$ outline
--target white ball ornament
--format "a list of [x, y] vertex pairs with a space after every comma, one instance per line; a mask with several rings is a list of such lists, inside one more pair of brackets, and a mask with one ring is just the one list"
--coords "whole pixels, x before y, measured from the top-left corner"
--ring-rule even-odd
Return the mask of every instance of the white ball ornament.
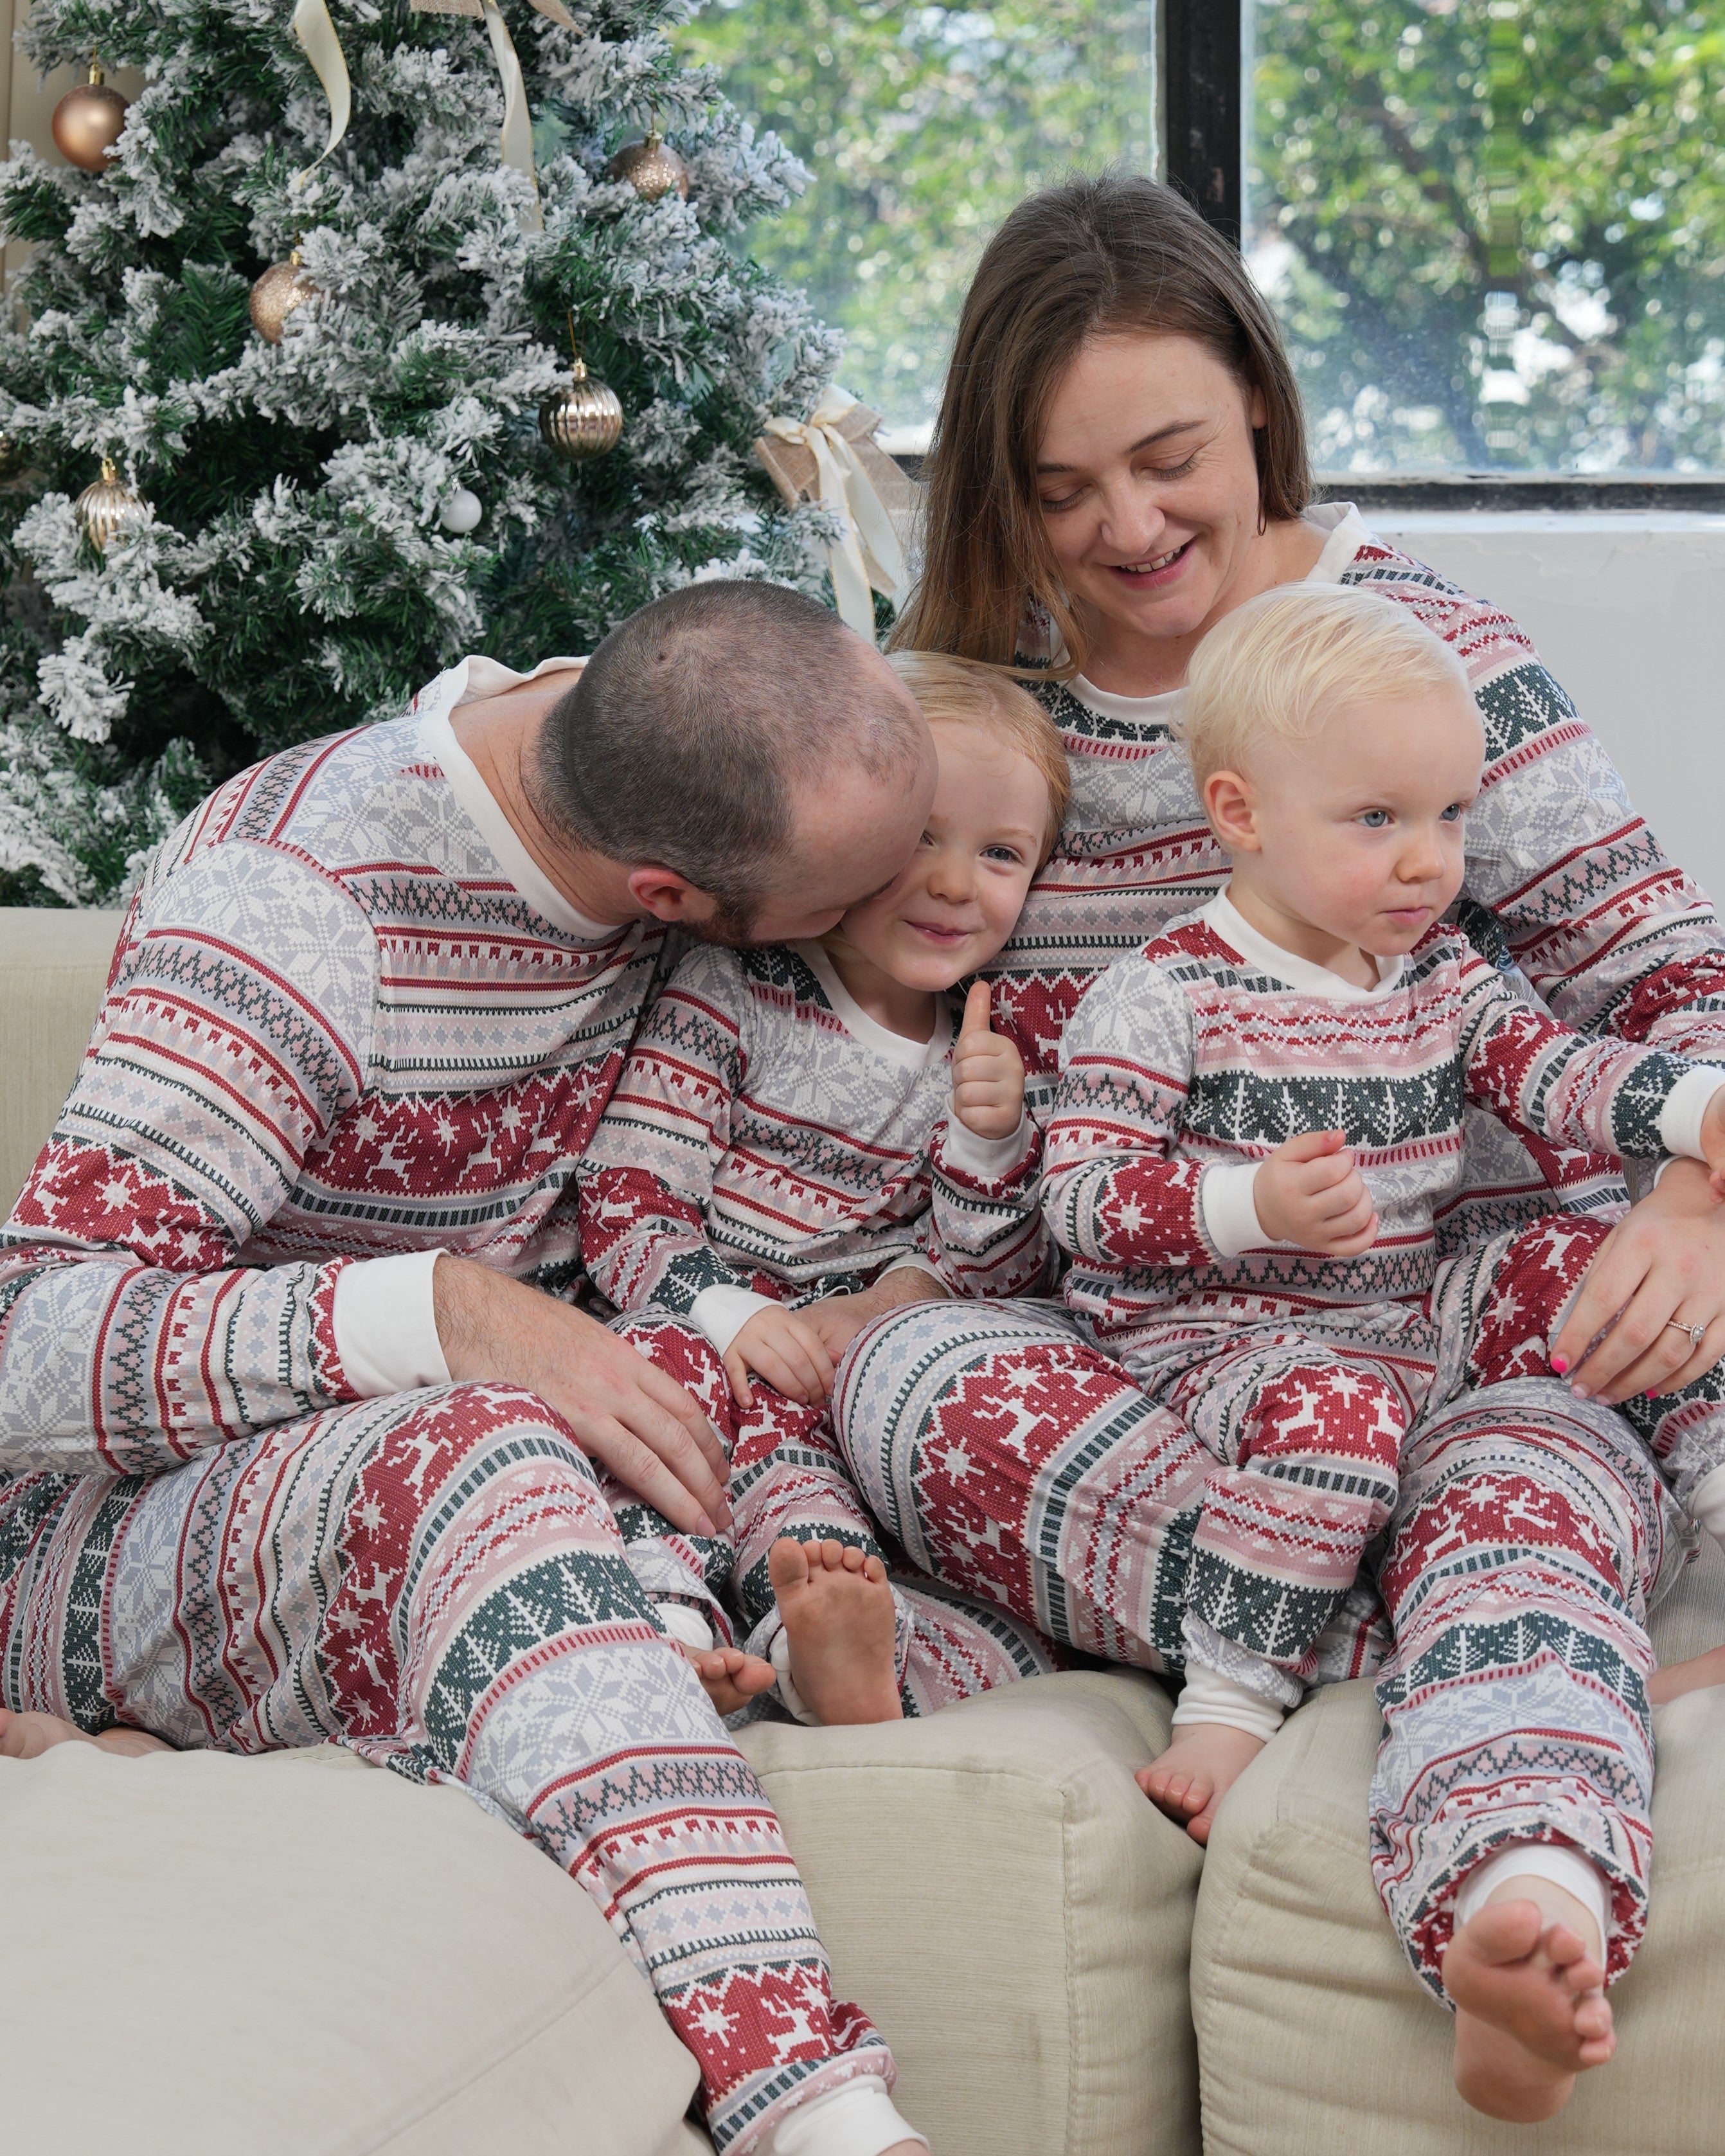
[[466, 488], [459, 488], [439, 505], [439, 521], [443, 529], [454, 535], [464, 535], [474, 530], [480, 521], [483, 511], [480, 498]]

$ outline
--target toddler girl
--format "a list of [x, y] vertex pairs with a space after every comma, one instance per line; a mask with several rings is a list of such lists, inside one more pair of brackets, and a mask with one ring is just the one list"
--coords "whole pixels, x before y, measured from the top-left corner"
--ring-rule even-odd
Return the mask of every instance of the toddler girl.
[[[709, 1541], [683, 1537], [639, 1505], [619, 1500], [633, 1564], [725, 1710], [774, 1682], [792, 1712], [827, 1722], [888, 1719], [1050, 1666], [1045, 1645], [999, 1608], [972, 1604], [930, 1581], [890, 1583], [874, 1529], [834, 1448], [826, 1408], [835, 1362], [862, 1320], [854, 1297], [896, 1270], [934, 1276], [920, 1291], [1009, 1296], [1042, 1280], [1049, 1250], [1034, 1205], [1000, 1199], [1035, 1189], [1040, 1141], [1023, 1112], [1024, 1065], [1009, 1040], [991, 1030], [988, 986], [974, 984], [959, 1018], [948, 992], [999, 951], [1060, 829], [1068, 783], [1060, 734], [1034, 699], [1004, 674], [942, 654], [899, 654], [891, 661], [922, 705], [936, 737], [940, 777], [927, 832], [908, 865], [818, 942], [747, 949], [699, 946], [684, 958], [652, 1007], [583, 1163], [580, 1209], [583, 1261], [599, 1289], [626, 1317], [627, 1336], [699, 1399], [731, 1452], [732, 1536]], [[737, 1648], [725, 1605], [727, 1585], [749, 1636]]]

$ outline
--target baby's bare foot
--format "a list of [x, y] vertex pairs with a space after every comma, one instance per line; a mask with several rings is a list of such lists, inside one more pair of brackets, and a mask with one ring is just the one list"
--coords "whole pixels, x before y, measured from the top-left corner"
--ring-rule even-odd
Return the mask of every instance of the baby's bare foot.
[[1697, 1656], [1656, 1670], [1648, 1686], [1650, 1701], [1656, 1705], [1696, 1689], [1725, 1684], [1725, 1645]]
[[712, 1705], [721, 1717], [736, 1712], [753, 1697], [769, 1689], [777, 1680], [770, 1663], [733, 1648], [698, 1649], [685, 1642], [677, 1643], [694, 1668]]
[[1138, 1770], [1135, 1778], [1146, 1795], [1170, 1817], [1186, 1825], [1189, 1834], [1201, 1845], [1207, 1842], [1215, 1815], [1230, 1787], [1262, 1748], [1265, 1739], [1223, 1723], [1193, 1722], [1177, 1727], [1172, 1743], [1153, 1763]]
[[1487, 2115], [1513, 2123], [1534, 2123], [1553, 2116], [1568, 2102], [1579, 2072], [1609, 2061], [1616, 2048], [1611, 2010], [1603, 1994], [1604, 1971], [1575, 1928], [1553, 1921], [1531, 1894], [1537, 1883], [1545, 1901], [1556, 1892], [1540, 1881], [1505, 1881], [1510, 1892], [1527, 1887], [1531, 1898], [1491, 1899], [1452, 1938], [1441, 1969], [1445, 1989], [1456, 2007], [1455, 2084], [1466, 2102]]
[[162, 1740], [135, 1728], [116, 1727], [92, 1737], [68, 1721], [47, 1713], [32, 1711], [18, 1712], [0, 1709], [0, 1756], [22, 1759], [37, 1757], [54, 1746], [69, 1742], [86, 1743], [121, 1756], [137, 1756], [173, 1749]]
[[896, 1671], [895, 1604], [885, 1568], [878, 1558], [837, 1542], [808, 1543], [781, 1537], [769, 1550], [769, 1575], [789, 1644], [791, 1676], [798, 1693], [822, 1723], [830, 1726], [875, 1722], [902, 1717]]

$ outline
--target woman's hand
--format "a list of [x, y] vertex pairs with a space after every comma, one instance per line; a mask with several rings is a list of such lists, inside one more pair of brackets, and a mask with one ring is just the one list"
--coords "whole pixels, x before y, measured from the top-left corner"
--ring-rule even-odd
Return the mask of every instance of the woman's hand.
[[[1613, 1230], [1587, 1271], [1575, 1303], [1552, 1347], [1553, 1369], [1569, 1377], [1574, 1392], [1616, 1404], [1638, 1393], [1659, 1394], [1680, 1390], [1725, 1356], [1725, 1211], [1714, 1195], [1707, 1164], [1680, 1159], [1667, 1168], [1656, 1187]], [[1705, 1328], [1698, 1346], [1681, 1329], [1697, 1325]], [[1610, 1329], [1589, 1354], [1589, 1342], [1608, 1324]]]

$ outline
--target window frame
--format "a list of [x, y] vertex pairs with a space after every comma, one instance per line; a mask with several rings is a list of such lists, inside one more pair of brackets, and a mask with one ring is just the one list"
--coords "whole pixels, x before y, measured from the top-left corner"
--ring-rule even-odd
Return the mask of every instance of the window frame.
[[[1188, 198], [1211, 225], [1238, 248], [1244, 208], [1245, 49], [1243, 0], [1153, 0], [1156, 8], [1157, 138], [1163, 178]], [[1351, 499], [1379, 508], [1481, 511], [1569, 510], [1717, 514], [1725, 511], [1725, 475], [1596, 475], [1541, 472], [1409, 472], [1319, 475], [1319, 497]]]

